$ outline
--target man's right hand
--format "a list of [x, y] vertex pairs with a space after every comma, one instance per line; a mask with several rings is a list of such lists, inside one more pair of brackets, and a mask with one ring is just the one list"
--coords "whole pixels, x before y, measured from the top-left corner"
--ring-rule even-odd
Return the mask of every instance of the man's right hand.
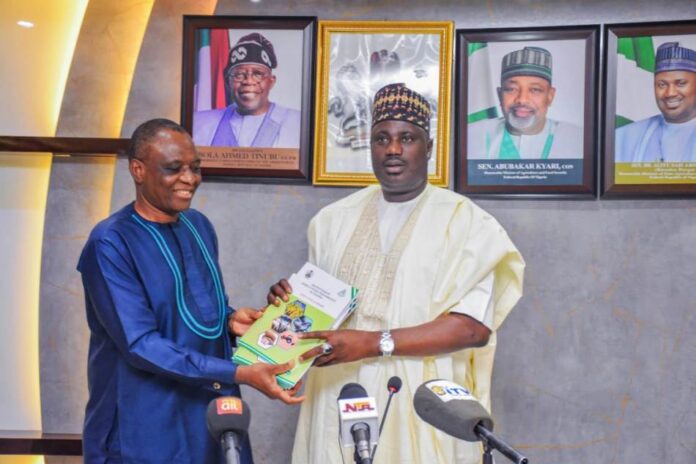
[[267, 298], [268, 303], [277, 306], [281, 305], [279, 299], [281, 299], [286, 302], [287, 302], [289, 298], [289, 294], [292, 293], [292, 288], [289, 283], [286, 279], [282, 279], [278, 282], [269, 288], [269, 292]]
[[291, 390], [283, 390], [278, 384], [275, 376], [283, 373], [291, 369], [294, 365], [294, 360], [284, 364], [276, 365], [264, 363], [258, 363], [247, 366], [238, 366], [236, 371], [235, 382], [239, 384], [245, 384], [250, 386], [263, 393], [268, 397], [272, 399], [278, 399], [289, 405], [302, 403], [304, 396], [295, 396], [300, 388], [302, 382], [298, 382]]

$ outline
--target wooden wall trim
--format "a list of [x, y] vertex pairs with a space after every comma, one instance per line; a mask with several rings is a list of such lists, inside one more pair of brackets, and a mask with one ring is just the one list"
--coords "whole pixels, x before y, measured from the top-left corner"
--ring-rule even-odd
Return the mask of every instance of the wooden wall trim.
[[56, 434], [26, 431], [0, 431], [0, 455], [38, 455], [61, 456], [82, 456], [82, 438], [80, 434]]
[[20, 136], [0, 136], [0, 152], [45, 152], [75, 155], [113, 155], [126, 156], [126, 151], [129, 143], [129, 139], [116, 138], [88, 138], [66, 137], [42, 137]]

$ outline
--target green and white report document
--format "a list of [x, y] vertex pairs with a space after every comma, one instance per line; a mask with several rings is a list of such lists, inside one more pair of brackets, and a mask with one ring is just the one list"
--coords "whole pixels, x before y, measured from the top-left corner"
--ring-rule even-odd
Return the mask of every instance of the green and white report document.
[[[240, 338], [233, 359], [237, 364], [248, 365], [258, 362], [281, 364], [297, 358], [307, 351], [322, 344], [322, 340], [300, 340], [297, 334], [314, 331], [337, 329], [355, 309], [358, 290], [311, 264], [307, 262], [299, 271], [288, 279], [293, 291], [287, 302], [281, 302], [280, 306], [269, 305], [261, 318], [252, 325], [244, 336]], [[313, 358], [297, 364], [292, 370], [276, 377], [283, 388], [292, 388], [302, 377], [312, 364]]]

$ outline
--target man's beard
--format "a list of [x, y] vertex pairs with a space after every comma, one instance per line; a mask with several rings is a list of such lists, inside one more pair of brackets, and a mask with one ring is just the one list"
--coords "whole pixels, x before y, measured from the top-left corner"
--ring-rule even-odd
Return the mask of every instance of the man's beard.
[[[536, 125], [538, 120], [538, 116], [536, 112], [533, 108], [523, 105], [518, 105], [510, 108], [508, 112], [504, 114], [506, 119], [507, 124], [517, 131], [524, 132], [530, 128]], [[533, 112], [530, 116], [524, 117], [518, 117], [514, 115], [515, 109], [523, 107]]]

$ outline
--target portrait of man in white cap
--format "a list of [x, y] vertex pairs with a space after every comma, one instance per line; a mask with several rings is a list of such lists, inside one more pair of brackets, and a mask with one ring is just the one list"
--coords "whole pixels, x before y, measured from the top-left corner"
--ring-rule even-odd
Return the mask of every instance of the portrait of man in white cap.
[[503, 117], [495, 119], [487, 119], [471, 124], [468, 129], [468, 159], [578, 159], [583, 157], [583, 134], [581, 128], [569, 123], [552, 119], [547, 115], [556, 95], [556, 89], [553, 85], [552, 60], [551, 53], [544, 48], [528, 46], [508, 53], [502, 58], [500, 86], [496, 91]]
[[279, 63], [272, 43], [262, 34], [255, 32], [242, 36], [230, 50], [228, 62], [224, 71], [225, 85], [230, 95], [231, 104], [225, 108], [194, 112], [193, 120], [193, 137], [195, 145], [206, 146], [277, 148], [299, 148], [301, 129], [300, 111], [279, 105], [270, 99], [270, 94], [276, 83], [277, 77], [274, 72]]
[[658, 47], [655, 56], [654, 85], [654, 96], [660, 114], [628, 124], [615, 130], [615, 162], [696, 162], [696, 51], [680, 46], [678, 42], [666, 42]]

